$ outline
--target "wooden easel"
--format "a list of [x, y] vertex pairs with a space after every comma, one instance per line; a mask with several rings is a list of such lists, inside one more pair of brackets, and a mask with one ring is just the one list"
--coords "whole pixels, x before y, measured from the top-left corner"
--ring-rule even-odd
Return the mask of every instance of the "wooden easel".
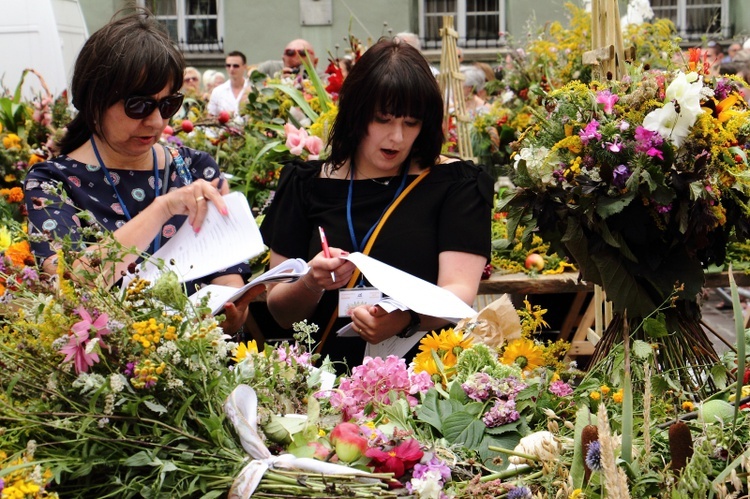
[[601, 81], [608, 77], [612, 79], [621, 80], [625, 75], [625, 51], [623, 42], [618, 0], [592, 0], [592, 50], [584, 53], [582, 59], [584, 64], [593, 66], [593, 79]]
[[458, 37], [458, 32], [453, 28], [454, 24], [453, 16], [443, 16], [443, 27], [439, 30], [442, 37], [442, 47], [440, 67], [440, 73], [438, 77], [439, 84], [444, 101], [444, 118], [443, 129], [448, 130], [451, 102], [453, 106], [453, 114], [456, 119], [458, 153], [462, 159], [474, 159], [470, 135], [471, 119], [467, 114], [463, 94], [463, 83], [465, 76], [460, 72], [456, 44]]

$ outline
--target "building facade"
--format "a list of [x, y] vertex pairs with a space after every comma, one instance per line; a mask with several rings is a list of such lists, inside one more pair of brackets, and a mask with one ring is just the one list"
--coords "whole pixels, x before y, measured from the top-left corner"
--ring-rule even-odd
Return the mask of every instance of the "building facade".
[[[531, 27], [543, 26], [547, 22], [567, 19], [566, 0], [250, 0], [80, 0], [89, 32], [93, 32], [106, 22], [119, 9], [135, 5], [146, 7], [159, 16], [185, 52], [189, 64], [202, 68], [222, 67], [224, 55], [235, 49], [247, 54], [249, 64], [279, 58], [287, 41], [297, 38], [305, 38], [313, 44], [320, 59], [324, 62], [329, 51], [333, 56], [345, 54], [350, 34], [368, 44], [380, 37], [404, 31], [419, 33], [427, 59], [439, 60], [441, 17], [452, 14], [466, 58], [491, 62], [513, 42], [521, 46]], [[750, 0], [649, 0], [656, 15], [672, 19], [685, 42], [698, 43], [707, 37], [723, 40], [742, 40], [750, 35]], [[626, 11], [627, 0], [619, 0], [622, 14]]]

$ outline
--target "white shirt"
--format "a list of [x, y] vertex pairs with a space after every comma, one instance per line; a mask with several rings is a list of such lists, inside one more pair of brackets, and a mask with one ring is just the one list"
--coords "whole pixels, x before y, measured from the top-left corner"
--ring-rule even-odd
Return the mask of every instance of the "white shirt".
[[212, 91], [207, 108], [208, 113], [215, 116], [224, 110], [234, 114], [240, 114], [239, 104], [242, 98], [246, 96], [246, 91], [250, 84], [248, 80], [244, 79], [243, 89], [236, 98], [234, 95], [231, 85], [231, 80], [228, 80], [218, 86]]

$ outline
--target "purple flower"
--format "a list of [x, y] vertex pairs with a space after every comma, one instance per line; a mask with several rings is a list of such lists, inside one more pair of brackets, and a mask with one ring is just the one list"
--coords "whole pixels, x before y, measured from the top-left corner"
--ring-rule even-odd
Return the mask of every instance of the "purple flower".
[[579, 132], [580, 139], [584, 144], [588, 144], [590, 140], [594, 139], [598, 140], [601, 139], [601, 133], [598, 132], [599, 122], [593, 119], [584, 129]]
[[172, 135], [167, 138], [167, 142], [171, 143], [172, 144], [176, 147], [182, 147], [184, 144], [182, 140], [178, 137], [174, 135]]
[[567, 383], [561, 380], [558, 380], [551, 383], [549, 387], [549, 391], [553, 394], [560, 397], [565, 397], [571, 395], [573, 392], [573, 388]]
[[32, 267], [23, 267], [21, 274], [22, 281], [26, 282], [26, 283], [38, 281], [39, 277], [37, 271]]
[[450, 467], [446, 465], [443, 461], [436, 456], [433, 456], [429, 461], [423, 464], [418, 462], [414, 467], [413, 472], [413, 478], [421, 478], [428, 472], [433, 471], [437, 471], [440, 475], [444, 483], [447, 482], [451, 479], [451, 472]]
[[507, 499], [531, 499], [532, 495], [531, 491], [528, 487], [520, 486], [521, 487], [516, 487], [510, 490], [507, 495]]
[[602, 469], [601, 458], [601, 449], [599, 440], [595, 440], [590, 442], [585, 458], [585, 462], [587, 467], [593, 471], [598, 471]]
[[656, 203], [658, 213], [663, 214], [669, 213], [672, 209], [672, 204], [670, 203], [663, 205]]
[[495, 380], [486, 373], [481, 372], [470, 375], [461, 386], [468, 397], [476, 401], [482, 402], [488, 399], [495, 390], [494, 385]]
[[135, 363], [133, 362], [128, 362], [125, 369], [122, 373], [126, 376], [129, 377], [133, 376], [135, 367]]
[[508, 423], [514, 422], [520, 418], [520, 414], [515, 409], [515, 401], [499, 399], [495, 403], [495, 404], [482, 418], [486, 426], [490, 428], [501, 426]]
[[723, 100], [729, 96], [734, 89], [734, 88], [728, 79], [722, 78], [717, 81], [714, 91], [715, 96], [719, 101]]
[[626, 184], [628, 179], [631, 177], [632, 173], [626, 165], [622, 164], [613, 169], [613, 184], [620, 188], [624, 188]]
[[614, 105], [619, 99], [619, 95], [613, 94], [608, 90], [598, 91], [596, 98], [597, 103], [604, 105], [604, 110], [606, 114], [612, 114]]

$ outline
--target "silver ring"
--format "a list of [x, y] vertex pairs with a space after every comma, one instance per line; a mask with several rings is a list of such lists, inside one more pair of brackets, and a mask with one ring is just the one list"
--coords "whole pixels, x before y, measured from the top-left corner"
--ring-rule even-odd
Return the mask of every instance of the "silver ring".
[[205, 200], [205, 197], [201, 195], [202, 196], [200, 196], [196, 198], [195, 199], [196, 202], [199, 202]]

